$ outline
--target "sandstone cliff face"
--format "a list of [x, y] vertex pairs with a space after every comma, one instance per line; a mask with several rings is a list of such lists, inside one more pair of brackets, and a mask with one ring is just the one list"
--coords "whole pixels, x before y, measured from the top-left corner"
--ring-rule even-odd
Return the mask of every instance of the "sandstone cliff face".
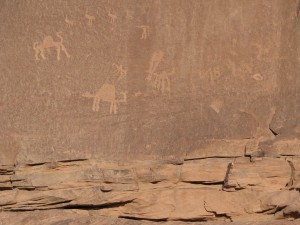
[[2, 0], [0, 4], [0, 70], [0, 224], [40, 224], [37, 220], [45, 224], [146, 224], [150, 223], [179, 224], [205, 222], [209, 224], [220, 224], [232, 221], [236, 224], [298, 224], [300, 215], [300, 110], [299, 46], [300, 8], [297, 0], [211, 0], [182, 0], [146, 1], [130, 0], [91, 1], [75, 0], [64, 1]]

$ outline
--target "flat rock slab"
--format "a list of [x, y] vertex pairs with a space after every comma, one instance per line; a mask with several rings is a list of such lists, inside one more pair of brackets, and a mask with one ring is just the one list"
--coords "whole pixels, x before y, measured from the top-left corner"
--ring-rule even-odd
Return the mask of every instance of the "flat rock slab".
[[257, 161], [251, 162], [238, 162], [231, 164], [226, 180], [225, 189], [229, 190], [232, 189], [236, 190], [243, 189], [271, 191], [279, 190], [285, 188], [291, 180], [292, 172], [291, 167], [287, 161], [283, 159], [269, 158], [263, 158]]

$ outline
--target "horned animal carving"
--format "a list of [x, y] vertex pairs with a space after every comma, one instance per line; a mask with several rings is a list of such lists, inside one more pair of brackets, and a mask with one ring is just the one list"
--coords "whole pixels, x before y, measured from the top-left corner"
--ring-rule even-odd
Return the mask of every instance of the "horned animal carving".
[[55, 48], [57, 53], [57, 60], [59, 60], [61, 59], [60, 55], [62, 50], [69, 59], [70, 56], [65, 47], [63, 44], [63, 37], [61, 36], [62, 32], [57, 32], [56, 35], [60, 40], [55, 42], [52, 36], [47, 36], [44, 38], [42, 42], [36, 42], [33, 44], [33, 48], [35, 52], [35, 59], [37, 60], [41, 59], [39, 57], [40, 55], [42, 59], [46, 59], [45, 52], [45, 50], [52, 48]]
[[88, 10], [86, 8], [85, 17], [88, 21], [88, 25], [92, 26], [90, 25], [92, 25], [94, 20], [95, 20], [95, 16], [91, 15], [88, 14]]

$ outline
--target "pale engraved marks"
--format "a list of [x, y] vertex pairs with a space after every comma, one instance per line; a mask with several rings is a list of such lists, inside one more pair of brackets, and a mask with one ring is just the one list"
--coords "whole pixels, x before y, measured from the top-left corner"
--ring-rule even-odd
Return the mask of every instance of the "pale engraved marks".
[[175, 74], [175, 70], [173, 67], [172, 71], [169, 72], [163, 71], [157, 74], [157, 76], [154, 83], [154, 87], [158, 90], [159, 90], [163, 93], [167, 92], [166, 91], [170, 93], [171, 91], [170, 76]]
[[39, 56], [43, 59], [45, 60], [46, 59], [45, 52], [47, 50], [53, 48], [56, 50], [57, 54], [57, 60], [60, 60], [61, 58], [61, 51], [63, 51], [65, 53], [66, 57], [70, 58], [70, 56], [65, 47], [63, 44], [63, 37], [61, 36], [62, 32], [57, 32], [56, 35], [60, 40], [55, 42], [52, 36], [46, 36], [43, 40], [42, 42], [34, 42], [33, 47], [33, 48], [35, 52], [35, 59], [38, 60], [40, 59]]
[[221, 110], [223, 106], [223, 102], [221, 100], [217, 99], [216, 99], [212, 101], [210, 105], [211, 108], [217, 113], [219, 113]]
[[89, 98], [93, 98], [93, 104], [92, 109], [94, 112], [98, 112], [99, 110], [99, 106], [101, 101], [104, 102], [109, 102], [110, 104], [110, 114], [117, 114], [117, 103], [126, 103], [127, 101], [127, 93], [125, 92], [121, 92], [122, 96], [123, 94], [123, 99], [118, 100], [117, 98], [116, 100], [116, 89], [114, 84], [109, 84], [105, 83], [100, 88], [94, 95], [88, 92], [85, 93], [81, 96]]
[[[106, 102], [110, 103], [110, 114], [117, 114], [117, 104], [120, 103], [127, 103], [127, 92], [120, 92], [120, 93], [123, 97], [122, 99], [118, 99], [116, 95], [116, 91], [115, 80], [112, 84], [108, 83], [104, 83], [98, 90], [95, 94], [91, 94], [90, 92], [86, 92], [81, 96], [88, 98], [92, 98], [93, 100], [92, 110], [95, 112], [99, 112], [100, 106], [100, 102]], [[126, 77], [128, 71], [124, 69], [122, 65], [118, 65], [114, 63], [112, 65], [115, 69], [115, 74], [116, 72], [119, 76], [117, 80], [118, 81]]]
[[156, 51], [158, 52], [154, 52], [150, 60], [149, 69], [145, 72], [149, 73], [146, 79], [153, 87], [162, 93], [171, 92], [171, 83], [170, 79], [171, 75], [175, 74], [175, 70], [174, 68], [170, 71], [168, 72], [164, 70], [159, 72], [157, 70], [158, 65], [160, 64], [164, 56], [164, 52], [162, 51]]
[[146, 72], [148, 73], [148, 75], [146, 79], [147, 80], [151, 80], [154, 75], [155, 77], [155, 72], [158, 66], [162, 60], [164, 55], [164, 52], [162, 51], [156, 51], [158, 52], [154, 52], [150, 60], [149, 68]]
[[70, 28], [71, 27], [74, 25], [74, 22], [68, 18], [67, 14], [65, 17], [65, 20], [66, 26]]
[[138, 29], [139, 27], [142, 31], [141, 39], [145, 39], [143, 40], [147, 39], [148, 35], [149, 37], [149, 26], [145, 25], [140, 25], [142, 26], [137, 26]]
[[109, 18], [110, 23], [113, 25], [115, 25], [115, 23], [117, 19], [117, 15], [112, 12], [111, 10], [112, 9], [108, 10], [107, 15]]
[[88, 21], [88, 25], [92, 26], [94, 19], [95, 21], [95, 16], [88, 14], [88, 10], [86, 9], [85, 13], [85, 17]]
[[119, 76], [118, 80], [125, 78], [127, 74], [127, 71], [124, 67], [123, 69], [123, 65], [118, 65], [114, 63], [111, 65], [115, 68], [116, 72]]
[[263, 76], [259, 73], [257, 73], [253, 75], [252, 78], [257, 81], [262, 81], [263, 80]]

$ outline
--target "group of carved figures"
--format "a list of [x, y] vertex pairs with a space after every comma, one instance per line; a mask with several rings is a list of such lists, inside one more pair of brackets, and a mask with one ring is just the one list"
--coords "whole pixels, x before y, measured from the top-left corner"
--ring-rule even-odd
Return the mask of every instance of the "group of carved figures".
[[[107, 16], [110, 22], [114, 27], [116, 23], [118, 17], [117, 16], [111, 9], [107, 10]], [[149, 26], [145, 25], [136, 26], [136, 27], [142, 30], [141, 39], [147, 39], [147, 38], [149, 35]], [[89, 26], [92, 26], [96, 18], [95, 16], [90, 14], [87, 9], [86, 9], [84, 17], [85, 17]], [[68, 18], [67, 14], [65, 17], [65, 22], [68, 27], [72, 27], [74, 24], [74, 22]], [[126, 18], [128, 19], [132, 19], [132, 17], [129, 12], [128, 10], [126, 13]], [[114, 29], [113, 27], [112, 30]]]
[[[119, 92], [123, 96], [122, 100], [117, 98], [116, 89], [115, 83], [122, 79], [126, 77], [127, 71], [122, 65], [118, 65], [114, 63], [112, 65], [119, 76], [117, 80], [113, 84], [107, 83], [103, 84], [98, 91], [94, 94], [87, 92], [82, 95], [84, 97], [93, 99], [92, 111], [98, 112], [100, 108], [100, 102], [106, 102], [110, 103], [110, 114], [117, 114], [117, 104], [127, 102], [127, 92]], [[164, 70], [159, 72], [157, 69], [162, 60], [164, 56], [164, 52], [158, 51], [151, 56], [149, 68], [146, 72], [148, 74], [146, 79], [152, 87], [162, 93], [166, 92], [170, 93], [171, 87], [170, 77], [175, 73], [174, 69], [168, 72]], [[62, 32], [56, 32], [56, 37], [58, 38], [57, 42], [53, 36], [47, 36], [40, 42], [33, 42], [33, 48], [35, 52], [35, 59], [38, 60], [42, 59], [45, 60], [46, 58], [46, 53], [52, 48], [56, 49], [56, 54], [57, 60], [61, 60], [61, 51], [66, 55], [66, 57], [70, 58], [70, 55], [67, 50], [63, 43]], [[141, 39], [146, 39], [149, 35], [149, 26], [144, 25], [136, 27], [142, 29], [142, 34]], [[92, 25], [95, 17], [89, 14], [86, 9], [85, 17], [88, 21], [88, 25]], [[110, 19], [110, 23], [114, 24], [117, 18], [117, 16], [110, 11], [108, 11], [108, 16]], [[69, 28], [74, 25], [73, 21], [66, 16], [65, 22]]]
[[[149, 68], [146, 72], [149, 74], [146, 78], [149, 84], [162, 93], [169, 92], [170, 94], [171, 88], [170, 76], [175, 73], [174, 67], [170, 72], [165, 71], [165, 70], [158, 72], [157, 69], [158, 66], [162, 60], [165, 53], [161, 51], [157, 51], [151, 56]], [[88, 92], [85, 93], [81, 96], [88, 98], [93, 98], [93, 102], [92, 109], [94, 112], [98, 112], [100, 107], [99, 108], [100, 102], [110, 102], [110, 114], [117, 114], [117, 103], [127, 103], [127, 92], [120, 92], [121, 95], [123, 95], [123, 99], [117, 99], [116, 94], [116, 88], [115, 84], [111, 84], [105, 83], [100, 88], [94, 95]], [[118, 81], [126, 77], [128, 71], [124, 69], [122, 65], [118, 65], [114, 63], [112, 65], [116, 70], [116, 72], [119, 76], [117, 80]]]

